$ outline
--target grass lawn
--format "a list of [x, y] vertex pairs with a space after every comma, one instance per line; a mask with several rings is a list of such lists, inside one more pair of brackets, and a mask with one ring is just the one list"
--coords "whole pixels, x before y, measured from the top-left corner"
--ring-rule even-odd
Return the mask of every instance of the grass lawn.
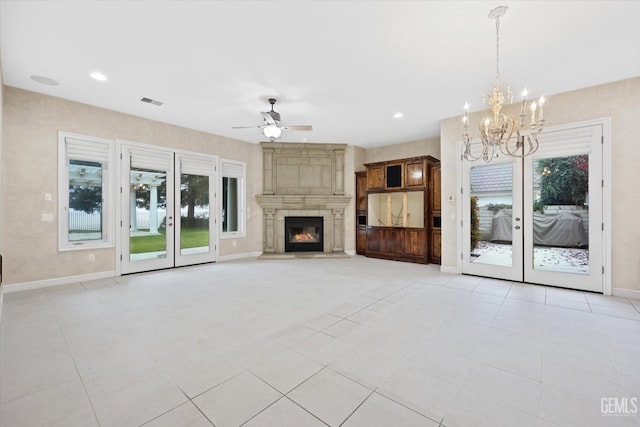
[[[163, 233], [162, 234], [154, 235], [130, 237], [130, 253], [134, 254], [152, 252], [160, 252], [166, 250], [166, 237]], [[209, 229], [182, 228], [181, 233], [181, 249], [185, 249], [198, 247], [209, 246]]]

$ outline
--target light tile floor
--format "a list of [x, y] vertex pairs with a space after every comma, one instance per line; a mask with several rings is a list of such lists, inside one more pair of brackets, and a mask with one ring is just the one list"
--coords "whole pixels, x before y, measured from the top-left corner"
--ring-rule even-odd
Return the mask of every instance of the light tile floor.
[[355, 257], [340, 259], [244, 260], [170, 270], [4, 295], [0, 335], [0, 424], [4, 427], [55, 426], [293, 426], [539, 426], [639, 426], [640, 417], [635, 410], [640, 392], [640, 301], [580, 292], [441, 273], [437, 267]]

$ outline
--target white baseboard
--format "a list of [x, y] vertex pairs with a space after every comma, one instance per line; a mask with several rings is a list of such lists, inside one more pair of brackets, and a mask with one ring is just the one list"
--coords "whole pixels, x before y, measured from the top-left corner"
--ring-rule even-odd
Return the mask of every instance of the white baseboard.
[[256, 258], [263, 254], [260, 250], [256, 252], [250, 252], [244, 253], [219, 256], [218, 259], [219, 262], [229, 261], [241, 259], [252, 258]]
[[356, 251], [354, 250], [345, 250], [345, 253], [350, 256], [354, 256], [356, 255]]
[[441, 266], [440, 269], [441, 272], [446, 273], [459, 274], [457, 267], [443, 266]]
[[632, 290], [617, 288], [613, 288], [613, 296], [628, 298], [635, 299], [640, 299], [640, 291], [636, 290]]
[[2, 287], [2, 293], [10, 293], [44, 288], [48, 287], [68, 284], [115, 277], [115, 271], [106, 271], [104, 272], [94, 273], [83, 275], [72, 276], [29, 282], [10, 284], [4, 284]]

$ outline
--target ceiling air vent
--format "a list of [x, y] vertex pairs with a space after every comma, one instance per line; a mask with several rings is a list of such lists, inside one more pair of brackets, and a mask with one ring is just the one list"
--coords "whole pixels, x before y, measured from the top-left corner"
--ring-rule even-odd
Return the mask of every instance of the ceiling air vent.
[[144, 97], [140, 99], [140, 101], [154, 105], [159, 106], [163, 105], [163, 102], [155, 100], [145, 97]]

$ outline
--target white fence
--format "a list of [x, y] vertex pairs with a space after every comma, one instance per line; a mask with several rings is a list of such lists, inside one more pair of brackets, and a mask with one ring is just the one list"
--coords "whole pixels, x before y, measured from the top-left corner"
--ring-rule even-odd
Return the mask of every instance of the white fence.
[[[97, 212], [90, 214], [80, 210], [69, 209], [69, 227], [70, 231], [101, 231], [101, 214]], [[148, 209], [136, 208], [136, 223], [138, 229], [148, 229], [150, 221], [150, 213]], [[195, 206], [195, 216], [207, 218], [209, 215], [209, 208], [205, 207]], [[158, 225], [164, 221], [166, 214], [166, 210], [162, 208], [158, 208]], [[187, 217], [187, 206], [181, 209], [181, 216]]]

